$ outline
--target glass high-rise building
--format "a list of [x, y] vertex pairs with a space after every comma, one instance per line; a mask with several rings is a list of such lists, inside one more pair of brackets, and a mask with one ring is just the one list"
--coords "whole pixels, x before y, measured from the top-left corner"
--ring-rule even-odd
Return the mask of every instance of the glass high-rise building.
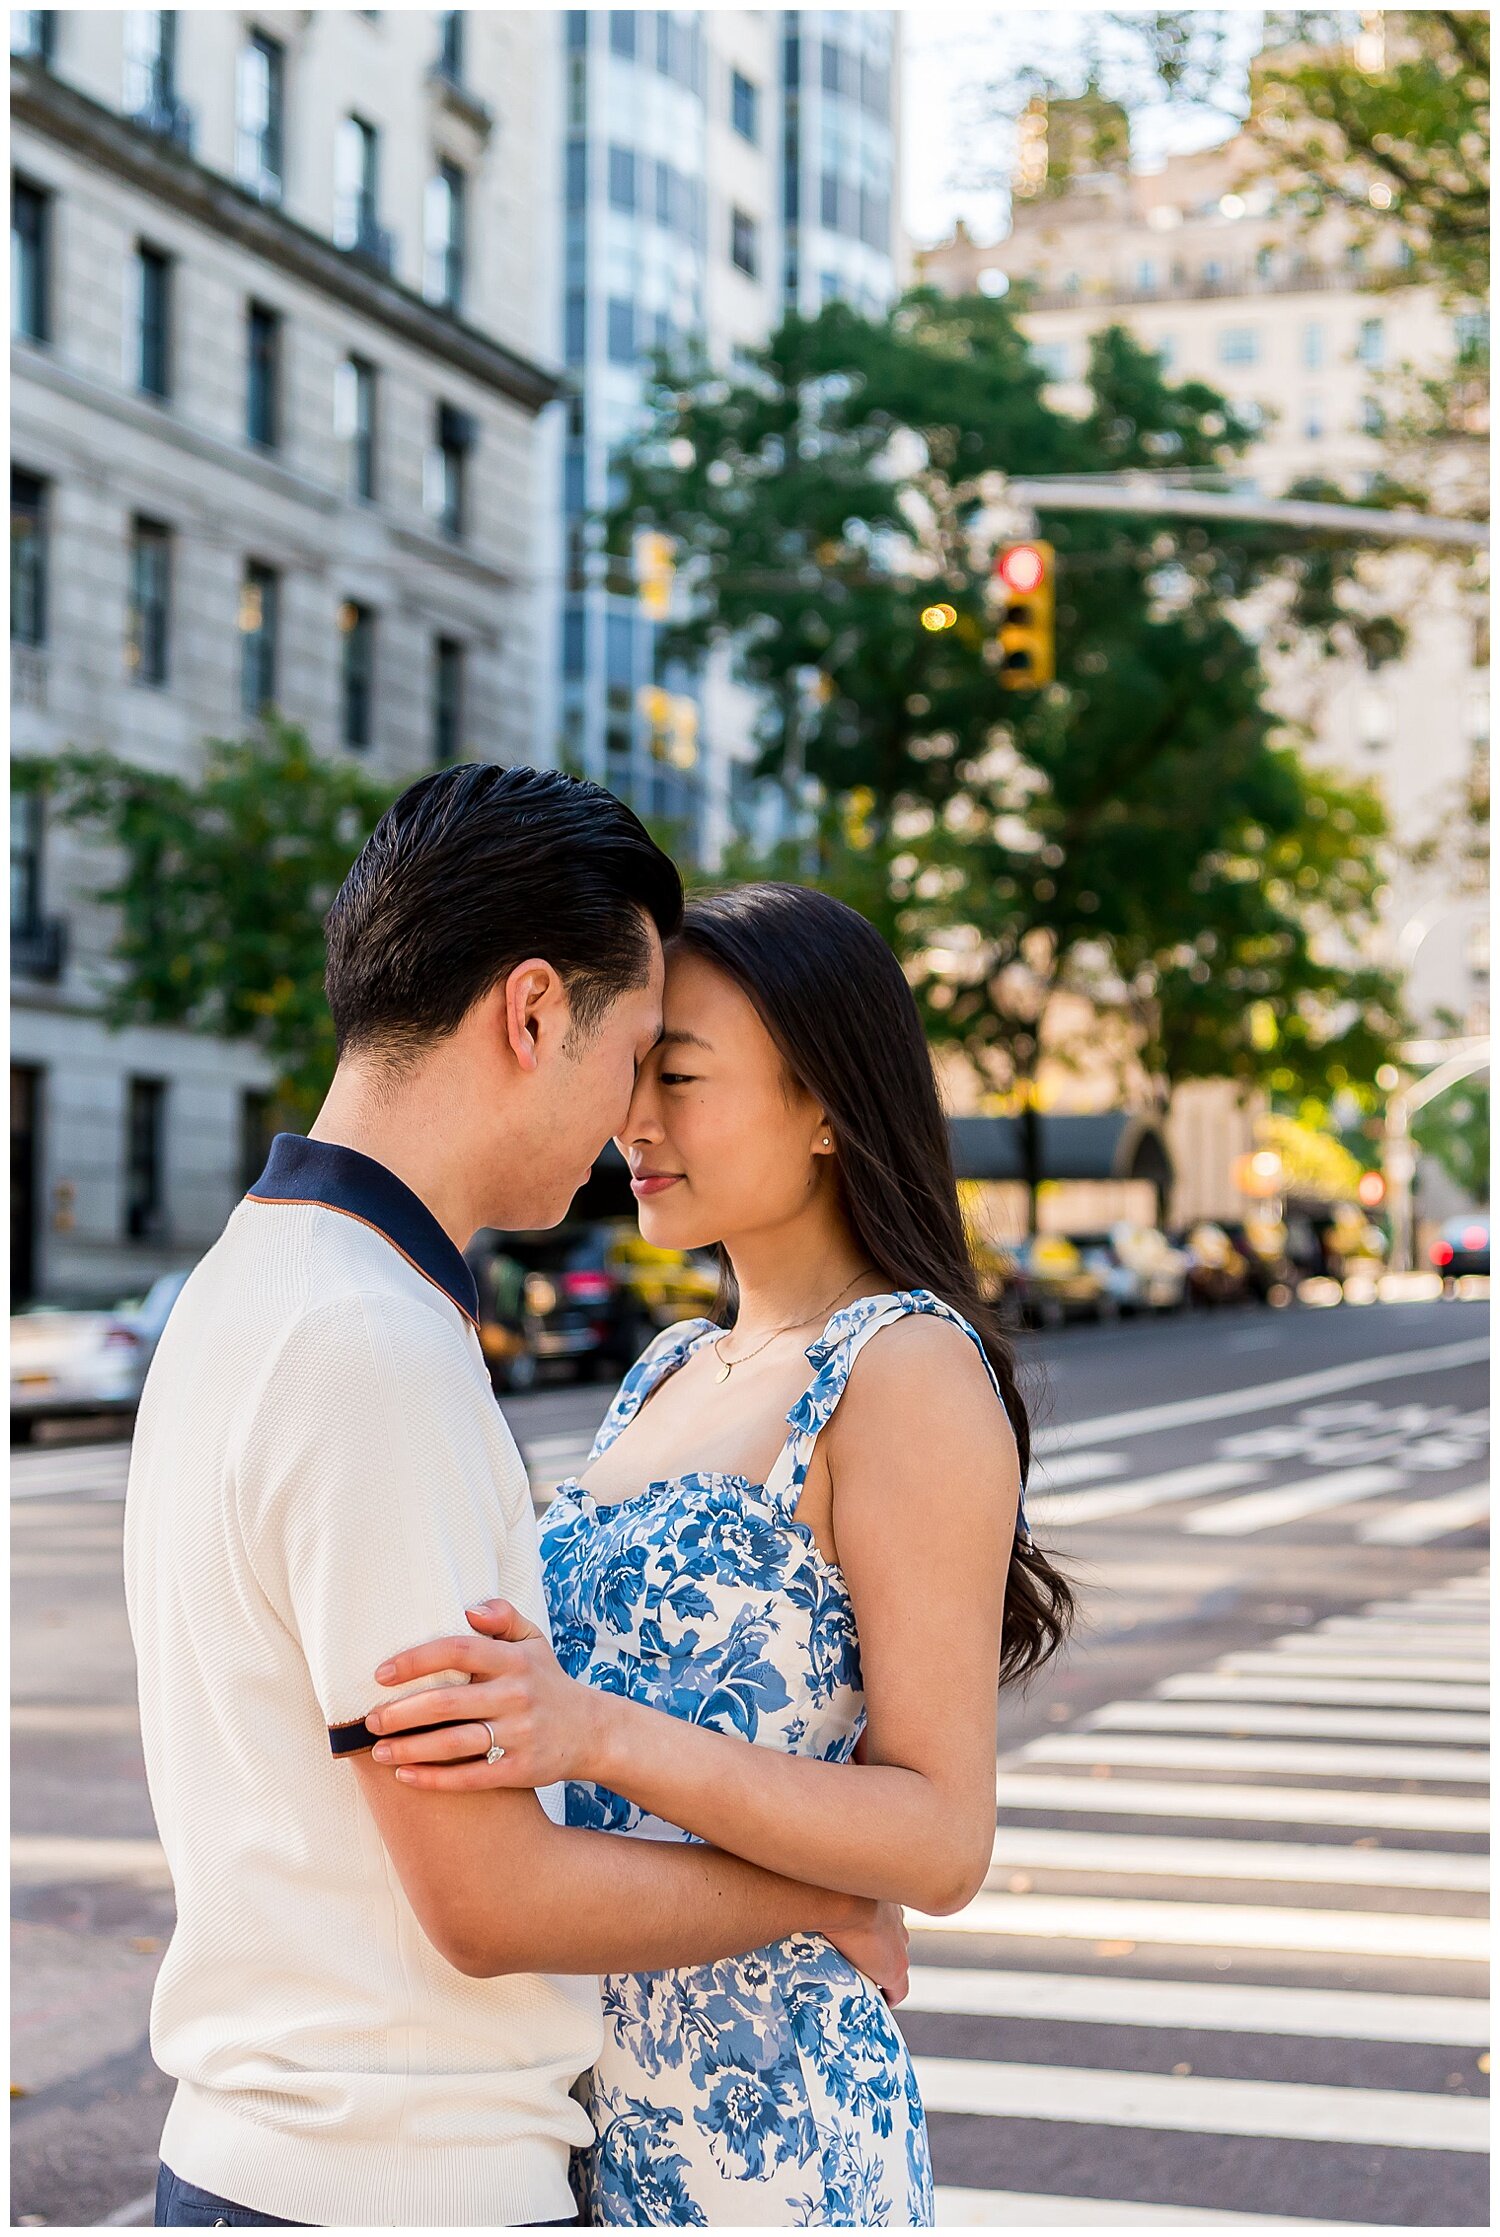
[[835, 296], [877, 313], [897, 290], [897, 18], [888, 12], [729, 10], [583, 11], [564, 15], [559, 351], [571, 385], [559, 455], [558, 752], [571, 765], [599, 779], [646, 814], [671, 820], [687, 848], [712, 857], [734, 825], [751, 751], [753, 703], [719, 658], [694, 669], [664, 661], [660, 631], [627, 571], [607, 568], [596, 523], [612, 499], [611, 460], [638, 425], [654, 352], [699, 352], [723, 368], [765, 339], [792, 305], [809, 315]]

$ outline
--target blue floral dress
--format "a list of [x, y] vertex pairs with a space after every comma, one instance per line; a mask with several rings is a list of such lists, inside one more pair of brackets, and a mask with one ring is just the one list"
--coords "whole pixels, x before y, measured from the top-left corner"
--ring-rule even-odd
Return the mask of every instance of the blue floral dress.
[[[807, 1933], [709, 1966], [604, 1977], [605, 2048], [579, 2092], [594, 2121], [597, 2142], [574, 2165], [585, 2225], [931, 2226], [933, 2191], [924, 2115], [907, 2049], [879, 1992], [823, 1936]], [[878, 1329], [911, 1312], [943, 1316], [977, 1337], [966, 1321], [929, 1291], [915, 1290], [861, 1299], [834, 1316], [807, 1354], [814, 1378], [787, 1416], [791, 1434], [766, 1484], [712, 1471], [652, 1482], [636, 1497], [600, 1504], [573, 1478], [563, 1484], [543, 1517], [542, 1557], [556, 1656], [572, 1677], [761, 1746], [841, 1764], [850, 1760], [865, 1722], [857, 1633], [848, 1587], [795, 1516], [816, 1438], [836, 1407], [859, 1349]], [[696, 1319], [664, 1331], [627, 1375], [595, 1441], [591, 1461], [613, 1442], [653, 1390], [718, 1332], [715, 1323]], [[568, 1786], [568, 1823], [662, 1841], [694, 1839], [607, 1789], [575, 1782]]]

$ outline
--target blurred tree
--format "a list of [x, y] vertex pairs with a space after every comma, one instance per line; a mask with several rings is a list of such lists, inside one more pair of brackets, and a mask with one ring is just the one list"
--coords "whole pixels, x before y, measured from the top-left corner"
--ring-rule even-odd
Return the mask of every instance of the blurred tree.
[[259, 737], [207, 742], [202, 772], [194, 779], [145, 768], [106, 753], [20, 758], [12, 766], [17, 790], [44, 789], [57, 817], [105, 842], [118, 868], [95, 897], [120, 912], [109, 972], [100, 985], [104, 1016], [114, 1026], [149, 1022], [258, 1043], [280, 1070], [278, 1098], [292, 1124], [312, 1117], [334, 1071], [333, 1033], [323, 994], [323, 918], [355, 856], [394, 794], [347, 761], [316, 754], [303, 731], [273, 718]]
[[[1093, 340], [1086, 417], [1054, 411], [1009, 302], [921, 293], [873, 325], [832, 304], [813, 322], [792, 318], [732, 380], [700, 368], [655, 384], [653, 424], [621, 466], [625, 492], [611, 528], [617, 551], [646, 523], [672, 534], [692, 607], [671, 633], [676, 654], [731, 642], [741, 673], [764, 692], [761, 769], [800, 803], [804, 773], [823, 788], [819, 829], [772, 854], [770, 875], [814, 875], [870, 913], [907, 958], [935, 1039], [960, 1047], [993, 1089], [1029, 1078], [1059, 995], [1077, 993], [1131, 1023], [1117, 1054], [1166, 1081], [1205, 1074], [1318, 1086], [1370, 1079], [1397, 1025], [1394, 986], [1384, 974], [1350, 965], [1373, 914], [1384, 825], [1373, 795], [1311, 778], [1267, 709], [1259, 656], [1230, 609], [1287, 562], [1286, 541], [1232, 526], [1039, 512], [1039, 529], [1058, 549], [1058, 683], [1032, 696], [999, 689], [988, 590], [999, 473], [1119, 471], [1155, 463], [1222, 471], [1251, 436], [1205, 383], [1167, 383], [1158, 360], [1119, 328]], [[948, 626], [923, 626], [932, 608], [952, 610]]]

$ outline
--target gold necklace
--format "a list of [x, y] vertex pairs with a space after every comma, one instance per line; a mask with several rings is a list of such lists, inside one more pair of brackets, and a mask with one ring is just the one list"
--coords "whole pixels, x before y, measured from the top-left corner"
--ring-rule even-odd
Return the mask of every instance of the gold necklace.
[[[779, 1336], [806, 1325], [815, 1316], [809, 1315], [798, 1321], [774, 1330], [749, 1352], [734, 1360], [726, 1360], [721, 1348], [724, 1337], [715, 1338], [712, 1348], [721, 1364], [715, 1380], [721, 1384], [727, 1381], [735, 1365], [747, 1363]], [[823, 1310], [825, 1319], [836, 1303], [866, 1274], [872, 1274], [878, 1271], [871, 1266], [859, 1271], [835, 1296]]]

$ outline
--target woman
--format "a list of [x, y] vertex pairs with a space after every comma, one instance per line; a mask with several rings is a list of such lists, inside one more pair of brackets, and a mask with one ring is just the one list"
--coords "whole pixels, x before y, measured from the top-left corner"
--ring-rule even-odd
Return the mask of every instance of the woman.
[[[382, 1714], [383, 1732], [444, 1716], [470, 1721], [382, 1746], [416, 1786], [569, 1783], [569, 1822], [655, 1839], [698, 1838], [803, 1881], [948, 1914], [983, 1884], [993, 1845], [997, 1683], [1021, 1679], [1058, 1649], [1073, 1611], [1069, 1587], [1031, 1542], [1019, 1504], [1030, 1448], [1010, 1352], [980, 1300], [959, 1214], [945, 1128], [913, 996], [889, 947], [857, 912], [814, 890], [761, 884], [692, 903], [669, 953], [662, 1038], [641, 1074], [623, 1136], [644, 1236], [663, 1247], [720, 1246], [725, 1280], [717, 1315], [665, 1330], [623, 1381], [581, 1477], [562, 1484], [544, 1519], [542, 1545], [555, 1651], [507, 1608], [475, 1624], [498, 1633], [467, 1690], [414, 1696]], [[932, 2187], [922, 2107], [905, 2047], [877, 1990], [820, 1936], [806, 1935], [706, 1968], [605, 1978], [605, 2048], [587, 2088], [598, 2140], [578, 2171], [585, 2222], [641, 2226], [930, 2224]], [[479, 1718], [505, 1756], [473, 1761]]]

